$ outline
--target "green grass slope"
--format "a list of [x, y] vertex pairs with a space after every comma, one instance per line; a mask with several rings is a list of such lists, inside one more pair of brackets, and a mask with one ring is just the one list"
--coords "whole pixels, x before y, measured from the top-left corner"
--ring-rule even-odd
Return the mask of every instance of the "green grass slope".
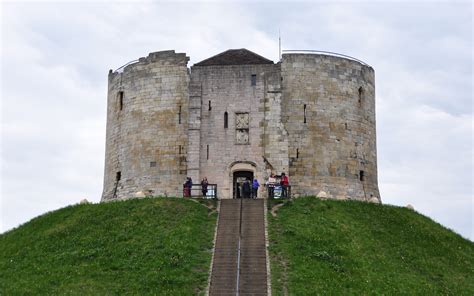
[[190, 295], [203, 293], [207, 282], [215, 224], [217, 214], [208, 215], [209, 210], [201, 204], [188, 200], [168, 198], [154, 198], [98, 204], [78, 205], [61, 209], [36, 218], [18, 228], [0, 236], [0, 295], [143, 295], [147, 294], [162, 295]]
[[288, 202], [278, 210], [276, 218], [269, 215], [269, 229], [273, 295], [307, 295], [474, 295], [474, 244], [422, 215], [405, 208], [350, 201], [325, 201], [307, 197]]

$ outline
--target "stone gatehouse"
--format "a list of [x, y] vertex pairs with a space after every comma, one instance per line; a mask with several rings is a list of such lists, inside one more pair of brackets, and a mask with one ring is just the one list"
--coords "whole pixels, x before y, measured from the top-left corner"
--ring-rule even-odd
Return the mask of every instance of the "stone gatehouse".
[[[246, 49], [227, 50], [187, 68], [188, 58], [186, 54], [173, 51], [154, 52], [118, 70], [108, 72], [107, 128], [104, 185], [102, 200], [132, 197], [138, 192], [150, 192], [154, 195], [171, 196], [183, 196], [182, 184], [188, 175], [197, 184], [205, 175], [211, 183], [217, 184], [219, 198], [232, 198], [236, 196], [235, 183], [242, 177], [255, 177], [263, 185], [271, 172], [289, 176], [293, 196], [312, 195], [326, 196], [330, 198], [380, 201], [377, 178], [374, 69], [356, 59], [324, 54], [296, 53], [283, 54], [281, 61], [276, 63]], [[266, 196], [265, 187], [260, 186], [259, 196]]]

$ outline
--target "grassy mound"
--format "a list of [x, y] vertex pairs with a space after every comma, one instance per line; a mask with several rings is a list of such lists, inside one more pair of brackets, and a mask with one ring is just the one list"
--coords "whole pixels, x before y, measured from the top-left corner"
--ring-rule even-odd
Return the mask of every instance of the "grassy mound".
[[278, 210], [276, 217], [269, 216], [270, 252], [272, 259], [272, 288], [275, 295], [321, 295], [474, 295], [474, 244], [431, 220], [409, 209], [351, 201], [324, 201], [313, 198], [302, 198], [287, 203]]
[[78, 205], [61, 209], [36, 218], [18, 228], [0, 236], [0, 295], [65, 295], [120, 295], [127, 294], [184, 295], [201, 294], [206, 287], [216, 218], [216, 214], [208, 215], [209, 210], [202, 205], [188, 200], [167, 198], [153, 198], [100, 204]]

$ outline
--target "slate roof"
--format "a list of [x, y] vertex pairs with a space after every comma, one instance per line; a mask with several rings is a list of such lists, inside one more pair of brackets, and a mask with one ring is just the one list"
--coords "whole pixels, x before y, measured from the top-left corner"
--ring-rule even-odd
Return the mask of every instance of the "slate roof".
[[242, 65], [265, 64], [273, 64], [273, 61], [267, 59], [253, 52], [246, 49], [231, 49], [211, 57], [202, 61], [198, 63], [194, 64], [194, 66], [205, 66], [228, 65]]

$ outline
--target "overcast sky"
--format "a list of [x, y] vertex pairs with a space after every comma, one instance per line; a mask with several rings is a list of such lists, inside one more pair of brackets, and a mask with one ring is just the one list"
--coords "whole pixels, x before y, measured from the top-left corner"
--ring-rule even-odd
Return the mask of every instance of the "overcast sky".
[[278, 61], [278, 32], [280, 28], [283, 49], [306, 49], [332, 51], [355, 56], [374, 67], [376, 75], [377, 134], [379, 185], [383, 203], [403, 206], [410, 204], [423, 214], [473, 240], [473, 54], [472, 42], [473, 8], [471, 2], [347, 2], [334, 4], [325, 2], [259, 2], [212, 2], [150, 3], [88, 1], [84, 3], [48, 2], [1, 2], [1, 165], [0, 232], [8, 230], [40, 214], [78, 202], [84, 198], [98, 203], [102, 191], [105, 143], [107, 71], [155, 51], [171, 49], [188, 54], [191, 59], [189, 65], [231, 48], [246, 48], [275, 61]]

